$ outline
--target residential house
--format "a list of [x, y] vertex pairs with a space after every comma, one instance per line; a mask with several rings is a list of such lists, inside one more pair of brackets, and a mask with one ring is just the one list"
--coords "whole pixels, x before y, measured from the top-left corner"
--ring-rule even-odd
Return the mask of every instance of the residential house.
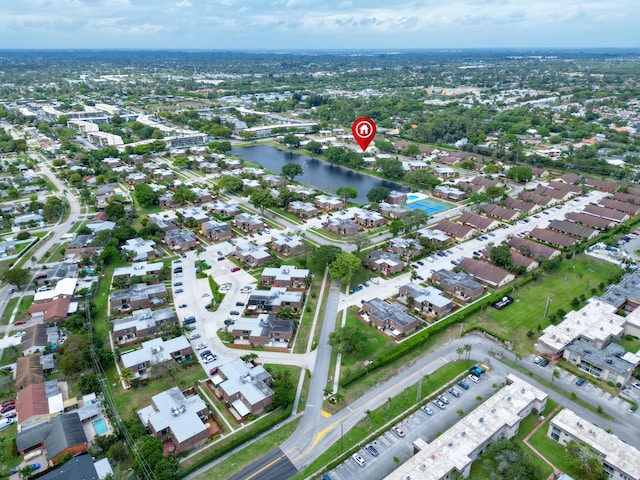
[[125, 182], [129, 185], [134, 185], [144, 183], [148, 182], [147, 181], [147, 177], [145, 174], [138, 172], [128, 174], [125, 178]]
[[551, 230], [538, 228], [534, 228], [528, 235], [530, 237], [535, 240], [541, 241], [549, 244], [563, 248], [567, 248], [570, 247], [578, 242], [577, 239], [561, 233]]
[[619, 182], [613, 182], [601, 180], [590, 178], [585, 178], [584, 185], [604, 192], [613, 193], [617, 192], [620, 189], [621, 185]]
[[94, 463], [92, 456], [87, 454], [81, 454], [56, 467], [48, 470], [44, 473], [38, 476], [38, 480], [66, 480], [71, 479], [94, 480], [104, 480], [109, 474], [113, 475], [113, 470], [107, 458], [100, 459]]
[[213, 197], [210, 191], [206, 189], [198, 188], [200, 187], [194, 187], [196, 188], [192, 188], [192, 190], [196, 195], [196, 201], [201, 204], [209, 202], [213, 200]]
[[310, 273], [308, 269], [299, 269], [294, 266], [288, 266], [284, 265], [278, 268], [265, 268], [261, 275], [261, 285], [267, 287], [283, 287], [289, 289], [300, 289], [305, 290], [307, 287], [306, 283]]
[[247, 303], [247, 310], [251, 312], [260, 312], [275, 313], [284, 307], [290, 307], [294, 312], [298, 312], [302, 306], [304, 299], [304, 293], [299, 291], [287, 291], [287, 289], [282, 287], [275, 287], [269, 290], [254, 290], [250, 296]]
[[[16, 401], [16, 421], [20, 427], [30, 427], [47, 421], [52, 417], [49, 406], [49, 401], [47, 395], [45, 382], [39, 383], [32, 383], [18, 390]], [[28, 358], [35, 358], [33, 356]]]
[[529, 272], [539, 267], [539, 262], [533, 258], [525, 256], [518, 252], [511, 252], [513, 264], [524, 267], [527, 272]]
[[178, 202], [175, 201], [172, 193], [167, 193], [160, 195], [158, 198], [158, 205], [164, 208], [172, 208], [178, 205]]
[[359, 312], [359, 316], [370, 325], [374, 325], [382, 331], [394, 336], [404, 335], [413, 332], [419, 324], [419, 320], [408, 313], [406, 307], [398, 303], [390, 304], [381, 299], [376, 297], [363, 303], [361, 312]]
[[218, 368], [211, 378], [217, 396], [233, 409], [239, 418], [244, 418], [251, 414], [258, 415], [264, 412], [267, 407], [273, 403], [274, 392], [272, 388], [274, 378], [260, 365], [256, 366], [241, 359], [237, 359]]
[[568, 221], [560, 220], [551, 220], [549, 224], [548, 229], [557, 231], [561, 233], [573, 236], [583, 240], [589, 240], [598, 236], [600, 232], [597, 230]]
[[367, 254], [368, 265], [371, 270], [375, 272], [379, 272], [385, 275], [390, 275], [402, 271], [406, 264], [402, 260], [399, 255], [391, 252], [386, 252], [382, 250], [373, 250]]
[[287, 210], [297, 216], [303, 218], [310, 218], [315, 216], [318, 214], [318, 210], [315, 205], [309, 202], [297, 201], [293, 201], [289, 203]]
[[224, 222], [219, 222], [215, 220], [210, 220], [201, 224], [200, 234], [204, 237], [211, 241], [218, 242], [228, 240], [232, 238], [233, 234], [230, 225]]
[[618, 223], [612, 220], [596, 216], [581, 212], [570, 212], [566, 216], [567, 220], [603, 231], [613, 227]]
[[631, 216], [637, 216], [640, 212], [640, 205], [633, 204], [625, 201], [621, 201], [617, 200], [604, 198], [598, 202], [599, 206], [608, 208], [623, 212]]
[[15, 381], [16, 389], [20, 390], [32, 384], [39, 384], [44, 382], [44, 370], [40, 359], [43, 357], [42, 353], [37, 353], [27, 356], [18, 357], [16, 361], [16, 374]]
[[467, 211], [462, 214], [457, 220], [458, 223], [472, 227], [476, 229], [481, 232], [486, 232], [498, 228], [501, 224], [497, 220], [490, 218], [485, 217], [481, 215], [471, 212]]
[[630, 215], [624, 212], [623, 212], [609, 208], [592, 205], [586, 205], [583, 210], [583, 212], [594, 216], [599, 217], [619, 223], [623, 222], [629, 219]]
[[622, 202], [630, 203], [636, 205], [640, 205], [640, 196], [629, 193], [616, 192], [611, 199], [616, 200]]
[[265, 224], [259, 215], [253, 215], [245, 213], [240, 213], [234, 217], [234, 225], [242, 230], [246, 232], [255, 232], [263, 230], [265, 228]]
[[413, 257], [421, 255], [424, 249], [420, 243], [416, 239], [398, 238], [397, 237], [389, 240], [389, 248], [392, 252], [405, 258], [410, 259]]
[[123, 367], [130, 369], [133, 373], [135, 378], [145, 378], [148, 374], [150, 368], [154, 365], [164, 362], [173, 361], [179, 364], [184, 364], [193, 362], [193, 351], [188, 339], [184, 336], [179, 336], [172, 339], [165, 341], [160, 337], [141, 343], [139, 348], [120, 355], [120, 361]]
[[211, 414], [206, 404], [199, 395], [192, 390], [190, 394], [186, 395], [177, 387], [173, 387], [151, 397], [151, 404], [137, 411], [137, 416], [145, 427], [166, 447], [165, 451], [173, 455], [188, 451], [203, 445], [210, 435], [209, 424], [212, 420]]
[[597, 349], [593, 345], [582, 339], [575, 339], [564, 348], [563, 358], [567, 360], [581, 370], [595, 377], [621, 386], [626, 384], [631, 379], [631, 375], [640, 362], [640, 357], [627, 351], [621, 346], [616, 343], [610, 343], [601, 349]]
[[340, 199], [336, 197], [332, 197], [322, 194], [314, 197], [314, 201], [319, 208], [326, 211], [333, 211], [338, 210], [344, 208], [344, 203]]
[[353, 220], [347, 219], [336, 218], [332, 218], [328, 220], [327, 224], [324, 228], [330, 232], [334, 233], [341, 236], [348, 236], [353, 235], [359, 232], [360, 228]]
[[266, 246], [259, 245], [249, 242], [244, 242], [236, 245], [236, 251], [232, 253], [236, 258], [248, 266], [254, 268], [261, 266], [271, 260], [271, 256]]
[[144, 262], [137, 262], [125, 267], [119, 267], [114, 270], [113, 277], [115, 283], [125, 284], [129, 284], [132, 278], [138, 277], [151, 276], [159, 277], [161, 271], [163, 267], [163, 263], [161, 262], [152, 263]]
[[47, 332], [48, 328], [47, 324], [42, 323], [33, 325], [27, 328], [22, 338], [21, 343], [22, 355], [27, 356], [40, 352], [44, 352], [48, 344], [48, 337]]
[[[70, 298], [60, 297], [54, 299], [37, 303], [33, 303], [29, 308], [28, 311], [32, 319], [42, 319], [43, 322], [48, 323], [60, 322], [67, 317], [72, 304], [71, 303]], [[77, 303], [74, 302], [73, 309], [77, 308]]]
[[394, 219], [399, 218], [403, 218], [409, 215], [409, 211], [405, 209], [402, 205], [398, 204], [392, 204], [384, 202], [379, 203], [379, 210], [380, 214], [386, 217]]
[[538, 205], [542, 209], [556, 205], [560, 202], [554, 198], [550, 196], [546, 196], [542, 195], [529, 191], [525, 191], [520, 194], [521, 199], [527, 202], [532, 202]]
[[212, 203], [211, 209], [214, 213], [223, 218], [227, 218], [234, 217], [242, 213], [242, 212], [237, 204], [233, 202], [228, 202], [220, 200], [217, 200]]
[[155, 248], [157, 246], [153, 240], [144, 240], [139, 237], [138, 238], [130, 239], [125, 242], [125, 245], [122, 246], [122, 250], [126, 252], [130, 252], [130, 261], [137, 262], [151, 260], [159, 257], [158, 253]]
[[372, 228], [380, 226], [386, 223], [386, 219], [382, 215], [377, 212], [366, 210], [359, 210], [355, 215], [355, 222], [360, 225], [366, 228]]
[[440, 230], [434, 229], [424, 228], [416, 231], [416, 236], [421, 239], [426, 239], [433, 245], [437, 248], [445, 248], [452, 244], [454, 240], [444, 232]]
[[468, 240], [475, 236], [477, 232], [475, 228], [457, 223], [451, 221], [447, 219], [442, 219], [434, 228], [441, 231], [448, 235], [456, 241], [463, 242]]
[[113, 320], [113, 336], [117, 345], [125, 345], [136, 342], [142, 339], [157, 335], [162, 333], [161, 327], [166, 324], [175, 324], [177, 319], [173, 308], [168, 307], [162, 309], [152, 310], [148, 308], [133, 311], [131, 316]]
[[175, 228], [171, 230], [165, 231], [165, 235], [163, 241], [173, 252], [180, 252], [194, 249], [200, 242], [198, 241], [196, 236], [192, 231]]
[[144, 283], [139, 283], [131, 286], [127, 289], [114, 291], [110, 293], [110, 307], [113, 312], [117, 312], [127, 310], [136, 310], [160, 305], [165, 302], [167, 295], [167, 291], [166, 286], [162, 283], [148, 285]]
[[168, 217], [167, 214], [151, 214], [147, 217], [149, 221], [155, 224], [158, 228], [164, 232], [177, 228], [177, 224], [175, 223], [174, 219]]
[[201, 208], [192, 208], [185, 208], [180, 211], [185, 225], [189, 225], [193, 226], [200, 225], [207, 222], [211, 219], [208, 213], [207, 213]]
[[527, 239], [516, 237], [509, 238], [508, 244], [512, 249], [517, 250], [524, 255], [538, 259], [544, 259], [549, 260], [561, 255], [560, 251], [548, 246]]
[[533, 214], [542, 210], [542, 206], [537, 204], [533, 201], [528, 201], [521, 199], [510, 197], [504, 200], [504, 206], [511, 209], [528, 214]]
[[284, 256], [294, 256], [303, 249], [305, 244], [300, 236], [283, 233], [273, 234], [271, 240], [271, 248], [275, 251]]
[[293, 320], [278, 320], [274, 314], [261, 314], [256, 317], [248, 318], [241, 318], [235, 321], [232, 327], [232, 335], [235, 343], [247, 343], [253, 347], [267, 347], [286, 348], [293, 337], [295, 326]]
[[[89, 446], [81, 421], [77, 412], [73, 411], [68, 413], [64, 413], [27, 428], [21, 429], [16, 436], [16, 447], [21, 456], [38, 449], [43, 449], [47, 460], [55, 464], [59, 462], [62, 457], [68, 454], [74, 456], [86, 451]], [[64, 477], [70, 480], [75, 477]]]
[[504, 269], [488, 263], [470, 258], [464, 258], [458, 265], [458, 267], [473, 276], [473, 278], [494, 288], [499, 288], [504, 286], [515, 279], [515, 275]]
[[491, 204], [484, 207], [484, 213], [489, 216], [496, 218], [502, 221], [509, 222], [514, 222], [518, 220], [521, 216], [521, 212], [515, 209], [500, 206], [495, 204]]
[[601, 464], [608, 479], [640, 479], [640, 451], [635, 447], [626, 443], [615, 435], [599, 427], [595, 424], [579, 416], [569, 408], [564, 408], [550, 420], [547, 435], [554, 440], [565, 446], [570, 443], [586, 444], [595, 454], [592, 458]]
[[389, 195], [386, 200], [386, 203], [400, 205], [406, 204], [407, 202], [407, 193], [394, 190], [390, 191]]
[[462, 200], [467, 197], [467, 192], [456, 187], [446, 184], [438, 185], [433, 189], [433, 196], [435, 197], [448, 199], [454, 201], [458, 201]]
[[[449, 313], [453, 310], [453, 304], [452, 300], [444, 295], [442, 291], [434, 287], [430, 286], [425, 287], [412, 282], [399, 287], [399, 297], [408, 307], [412, 307], [422, 314], [430, 318], [439, 318]], [[409, 305], [411, 299], [411, 305]]]

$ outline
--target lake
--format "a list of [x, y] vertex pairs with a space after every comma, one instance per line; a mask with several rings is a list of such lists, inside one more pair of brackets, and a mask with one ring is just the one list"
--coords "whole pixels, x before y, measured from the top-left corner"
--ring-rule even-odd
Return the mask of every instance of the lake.
[[303, 175], [295, 177], [295, 181], [309, 185], [333, 195], [340, 186], [354, 187], [359, 193], [354, 202], [364, 204], [368, 203], [366, 195], [373, 188], [384, 186], [390, 190], [409, 191], [408, 187], [371, 176], [358, 173], [354, 171], [306, 156], [279, 149], [271, 146], [260, 146], [244, 147], [233, 149], [231, 153], [253, 164], [257, 164], [276, 174], [280, 174], [282, 166], [288, 163], [299, 163], [303, 169]]

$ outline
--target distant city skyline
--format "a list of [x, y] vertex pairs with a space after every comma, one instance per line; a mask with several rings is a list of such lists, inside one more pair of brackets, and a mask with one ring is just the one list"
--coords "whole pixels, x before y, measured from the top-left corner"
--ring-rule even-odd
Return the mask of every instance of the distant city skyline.
[[527, 0], [455, 0], [448, 2], [425, 0], [391, 2], [380, 0], [268, 0], [264, 2], [252, 0], [21, 0], [17, 2], [3, 2], [0, 6], [0, 48], [100, 48], [238, 50], [319, 49], [486, 48], [561, 48], [640, 47], [636, 21], [640, 14], [640, 2], [636, 0]]

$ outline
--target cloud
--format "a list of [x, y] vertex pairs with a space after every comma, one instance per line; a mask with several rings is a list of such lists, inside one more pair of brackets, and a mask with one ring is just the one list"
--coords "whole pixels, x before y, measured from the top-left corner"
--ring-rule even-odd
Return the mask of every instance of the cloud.
[[190, 0], [181, 0], [174, 5], [179, 8], [185, 8], [193, 6]]

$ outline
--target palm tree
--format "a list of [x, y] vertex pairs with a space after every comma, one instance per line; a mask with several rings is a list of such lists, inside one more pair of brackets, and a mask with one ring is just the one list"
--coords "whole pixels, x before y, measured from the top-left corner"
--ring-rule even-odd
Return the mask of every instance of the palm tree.
[[130, 384], [134, 377], [134, 374], [132, 370], [128, 368], [125, 368], [121, 370], [120, 375], [120, 380], [128, 385]]
[[464, 351], [467, 352], [467, 365], [468, 367], [470, 357], [470, 353], [472, 349], [472, 348], [471, 344], [465, 344], [464, 347]]
[[456, 347], [456, 352], [458, 355], [460, 361], [461, 356], [465, 351], [466, 350], [462, 347], [458, 347], [457, 349]]
[[344, 395], [339, 392], [337, 392], [333, 394], [333, 398], [334, 398], [336, 403], [337, 403], [344, 400]]

